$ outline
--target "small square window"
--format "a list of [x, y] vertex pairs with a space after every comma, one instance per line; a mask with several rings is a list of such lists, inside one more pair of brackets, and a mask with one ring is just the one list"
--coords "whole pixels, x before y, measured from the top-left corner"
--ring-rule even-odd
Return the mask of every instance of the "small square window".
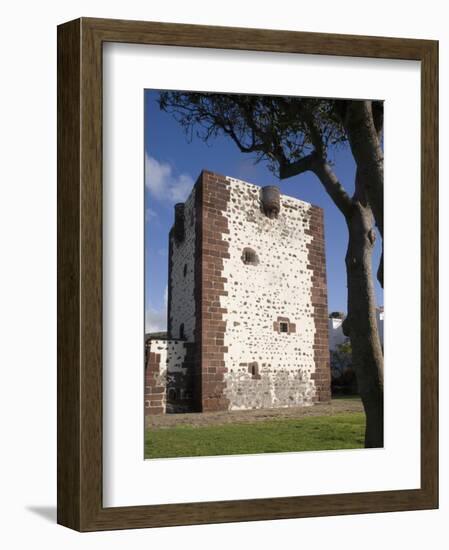
[[280, 322], [279, 325], [279, 331], [282, 333], [288, 333], [289, 331], [288, 322]]
[[258, 364], [257, 362], [253, 362], [248, 365], [248, 371], [250, 374], [252, 378], [257, 380], [260, 379], [259, 369]]
[[256, 253], [253, 249], [249, 248], [245, 248], [242, 253], [242, 260], [244, 264], [249, 265], [258, 265], [259, 261], [258, 257]]

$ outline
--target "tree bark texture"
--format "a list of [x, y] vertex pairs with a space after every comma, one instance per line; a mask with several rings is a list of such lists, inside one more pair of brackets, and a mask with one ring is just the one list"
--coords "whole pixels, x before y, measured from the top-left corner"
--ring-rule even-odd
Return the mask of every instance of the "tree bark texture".
[[383, 125], [379, 120], [379, 115], [376, 116], [375, 107], [372, 101], [349, 101], [344, 118], [344, 125], [353, 156], [356, 162], [358, 170], [364, 182], [364, 189], [373, 213], [375, 221], [382, 239], [382, 254], [377, 274], [377, 278], [383, 288], [383, 234], [384, 217], [383, 212], [384, 192], [383, 173], [384, 159], [381, 144], [381, 129]]
[[344, 216], [348, 230], [348, 245], [346, 257], [346, 264], [348, 295], [348, 314], [343, 326], [345, 334], [350, 338], [355, 372], [357, 377], [359, 392], [364, 406], [366, 417], [365, 447], [383, 447], [384, 418], [383, 413], [383, 352], [379, 337], [376, 314], [376, 302], [372, 272], [372, 253], [376, 237], [372, 209], [367, 197], [365, 172], [357, 168], [354, 196], [350, 199], [334, 175], [329, 165], [316, 163], [313, 170]]
[[375, 295], [372, 274], [372, 262], [371, 257], [375, 239], [375, 235], [372, 212], [368, 204], [363, 204], [359, 201], [355, 201], [351, 213], [346, 219], [349, 235], [348, 247], [346, 257], [348, 296], [348, 315], [344, 323], [344, 332], [350, 338], [353, 357], [353, 363], [357, 378], [359, 391], [366, 415], [365, 448], [383, 447], [384, 420], [383, 409], [383, 352], [380, 342], [377, 324]]

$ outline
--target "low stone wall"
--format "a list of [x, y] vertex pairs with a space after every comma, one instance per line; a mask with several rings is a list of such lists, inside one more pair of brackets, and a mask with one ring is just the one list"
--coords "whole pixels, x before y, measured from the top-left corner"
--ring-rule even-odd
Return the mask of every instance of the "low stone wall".
[[192, 348], [194, 344], [181, 340], [155, 340], [147, 341], [146, 350], [145, 391], [145, 414], [161, 414], [173, 412], [185, 412], [192, 410], [193, 388], [193, 373]]
[[151, 340], [146, 343], [145, 384], [145, 414], [162, 414], [166, 412], [167, 360], [167, 341], [163, 340]]

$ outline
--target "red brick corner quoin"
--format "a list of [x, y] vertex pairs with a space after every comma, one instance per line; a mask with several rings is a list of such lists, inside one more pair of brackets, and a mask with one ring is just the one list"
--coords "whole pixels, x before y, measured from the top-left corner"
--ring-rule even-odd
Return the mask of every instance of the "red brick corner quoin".
[[149, 352], [147, 358], [147, 363], [145, 371], [145, 414], [160, 414], [165, 413], [165, 386], [160, 386], [158, 383], [158, 378], [160, 374], [160, 355], [153, 352]]
[[228, 296], [225, 288], [226, 278], [223, 278], [223, 259], [229, 259], [228, 243], [223, 239], [223, 235], [229, 234], [228, 222], [225, 215], [230, 199], [230, 183], [226, 178], [208, 171], [203, 171], [196, 188], [197, 210], [197, 215], [196, 252], [203, 251], [196, 254], [197, 283], [196, 300], [197, 322], [200, 345], [199, 354], [201, 358], [201, 411], [229, 410], [229, 400], [224, 396], [225, 384], [224, 376], [227, 371], [225, 365], [225, 354], [228, 350], [224, 343], [226, 328], [225, 316], [227, 309], [221, 307], [221, 296]]
[[312, 282], [311, 301], [315, 326], [314, 346], [315, 371], [312, 375], [316, 389], [315, 401], [327, 401], [331, 400], [330, 381], [330, 362], [328, 328], [328, 312], [324, 233], [323, 210], [316, 206], [311, 206], [309, 228], [304, 232], [313, 238], [307, 246], [308, 252], [308, 267], [312, 272]]

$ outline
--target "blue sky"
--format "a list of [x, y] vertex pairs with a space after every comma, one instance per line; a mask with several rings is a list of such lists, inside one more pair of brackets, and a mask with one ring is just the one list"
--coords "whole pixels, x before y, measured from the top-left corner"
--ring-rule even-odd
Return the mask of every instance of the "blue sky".
[[[346, 275], [344, 259], [347, 245], [347, 233], [344, 218], [327, 195], [318, 179], [310, 172], [280, 182], [264, 163], [255, 165], [251, 155], [241, 153], [229, 138], [219, 137], [206, 144], [196, 137], [188, 144], [184, 131], [171, 115], [161, 112], [156, 101], [159, 92], [147, 89], [144, 94], [145, 108], [144, 134], [145, 150], [145, 296], [146, 331], [166, 330], [166, 299], [168, 268], [168, 233], [173, 222], [173, 205], [186, 199], [197, 177], [203, 168], [220, 174], [244, 180], [261, 186], [272, 184], [280, 186], [281, 192], [324, 208], [328, 295], [329, 311], [347, 311]], [[331, 152], [330, 156], [334, 163], [334, 170], [347, 191], [352, 194], [354, 185], [355, 165], [348, 147]], [[380, 254], [379, 238], [373, 256], [373, 266], [376, 271]], [[378, 305], [383, 305], [383, 292], [376, 280], [376, 292]]]

